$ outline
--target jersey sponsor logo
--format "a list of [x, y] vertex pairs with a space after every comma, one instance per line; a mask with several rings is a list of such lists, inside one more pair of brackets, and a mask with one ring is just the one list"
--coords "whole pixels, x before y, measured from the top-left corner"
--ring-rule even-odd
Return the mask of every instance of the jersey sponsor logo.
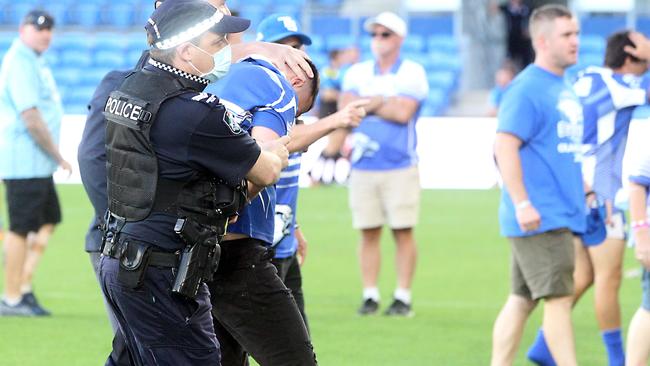
[[567, 153], [574, 154], [574, 162], [581, 162], [583, 159], [583, 148], [582, 144], [583, 128], [583, 113], [582, 106], [572, 93], [566, 92], [560, 93], [557, 109], [560, 114], [561, 120], [557, 122], [557, 134], [558, 138], [565, 141], [558, 143], [557, 150], [560, 153]]
[[133, 121], [138, 121], [141, 115], [142, 111], [142, 107], [128, 100], [120, 99], [109, 97], [109, 98], [105, 106], [104, 112], [105, 112], [129, 119]]
[[377, 151], [379, 151], [380, 146], [379, 143], [373, 140], [365, 134], [357, 132], [353, 134], [353, 144], [354, 148], [350, 157], [350, 161], [354, 163], [358, 162], [361, 158], [366, 157], [370, 157], [374, 156]]
[[291, 225], [293, 221], [293, 213], [292, 208], [288, 205], [276, 204], [276, 208], [274, 234], [273, 245], [276, 245], [291, 233]]

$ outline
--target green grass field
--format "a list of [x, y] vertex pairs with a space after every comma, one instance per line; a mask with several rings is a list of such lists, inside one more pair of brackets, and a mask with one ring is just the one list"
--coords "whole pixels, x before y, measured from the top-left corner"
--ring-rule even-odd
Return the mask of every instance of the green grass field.
[[[350, 226], [350, 215], [347, 208], [347, 192], [343, 187], [302, 190], [299, 208], [300, 223], [310, 243], [308, 259], [303, 267], [307, 308], [315, 348], [321, 365], [485, 365], [489, 363], [492, 324], [508, 293], [509, 281], [509, 249], [506, 241], [499, 237], [497, 217], [499, 191], [423, 191], [421, 219], [416, 231], [419, 247], [419, 260], [413, 289], [415, 318], [397, 319], [378, 316], [362, 318], [355, 314], [360, 301], [360, 284], [356, 253], [358, 235]], [[83, 243], [92, 211], [81, 186], [58, 186], [64, 212], [64, 222], [57, 230], [36, 276], [35, 287], [42, 303], [55, 314], [50, 319], [0, 318], [0, 365], [103, 365], [110, 346], [111, 336], [100, 295]], [[575, 311], [574, 320], [580, 364], [593, 366], [606, 365], [606, 358], [594, 317], [591, 291]], [[387, 232], [383, 241], [383, 266], [380, 283], [384, 308], [388, 302], [395, 284], [392, 241]], [[639, 303], [640, 289], [638, 277], [624, 280], [621, 297], [625, 327]], [[516, 364], [525, 366], [524, 349], [532, 340], [540, 321], [539, 309], [529, 321]], [[638, 268], [629, 250], [626, 259], [626, 270]]]

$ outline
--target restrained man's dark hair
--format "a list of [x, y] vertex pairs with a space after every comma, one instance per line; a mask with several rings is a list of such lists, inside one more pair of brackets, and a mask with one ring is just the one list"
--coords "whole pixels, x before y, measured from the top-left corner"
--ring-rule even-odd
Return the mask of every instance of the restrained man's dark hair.
[[629, 37], [630, 30], [622, 30], [614, 33], [608, 37], [605, 56], [604, 65], [609, 68], [616, 69], [622, 67], [628, 57], [634, 62], [641, 62], [642, 60], [624, 51], [624, 46], [635, 46]]
[[305, 112], [305, 113], [312, 109], [316, 99], [316, 97], [319, 92], [320, 79], [318, 70], [314, 63], [310, 60], [306, 60], [309, 65], [312, 72], [313, 72], [314, 76], [312, 79], [307, 80], [307, 82], [311, 84], [311, 98], [312, 96], [311, 104], [309, 107]]

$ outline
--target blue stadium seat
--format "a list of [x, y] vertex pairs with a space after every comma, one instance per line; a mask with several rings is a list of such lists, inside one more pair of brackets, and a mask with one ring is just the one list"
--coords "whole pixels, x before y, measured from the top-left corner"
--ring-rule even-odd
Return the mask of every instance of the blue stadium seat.
[[101, 5], [96, 3], [82, 3], [69, 7], [68, 14], [68, 24], [73, 25], [81, 26], [82, 27], [93, 28], [99, 24], [101, 8]]
[[245, 0], [242, 5], [251, 6], [261, 7], [261, 8], [270, 6], [273, 2], [273, 0]]
[[55, 28], [63, 27], [67, 25], [66, 22], [66, 14], [68, 6], [65, 2], [55, 1], [57, 2], [50, 1], [52, 2], [47, 2], [43, 3], [43, 8], [47, 11], [54, 17], [55, 23]]
[[432, 88], [422, 106], [421, 115], [426, 116], [437, 116], [443, 114], [448, 105], [449, 96], [448, 91]]
[[424, 36], [429, 36], [433, 34], [449, 35], [453, 35], [454, 25], [454, 18], [452, 14], [448, 15], [428, 16], [413, 16], [409, 17], [408, 22], [409, 34], [418, 34]]
[[126, 60], [124, 63], [125, 67], [123, 68], [127, 69], [130, 69], [134, 67], [138, 62], [140, 58], [142, 55], [143, 50], [141, 49], [139, 50], [131, 50], [126, 53]]
[[51, 47], [54, 49], [61, 51], [62, 50], [88, 50], [94, 47], [95, 42], [93, 38], [84, 33], [67, 33], [59, 35], [54, 35]]
[[457, 73], [460, 72], [461, 66], [461, 61], [458, 55], [454, 55], [446, 53], [438, 52], [430, 52], [429, 55], [430, 59], [429, 68], [433, 70], [440, 70], [453, 71]]
[[348, 34], [332, 34], [326, 37], [326, 47], [327, 51], [336, 49], [347, 48], [356, 43], [354, 37]]
[[96, 86], [78, 86], [73, 88], [69, 88], [66, 92], [66, 94], [64, 97], [64, 104], [72, 104], [83, 105], [89, 103], [96, 88]]
[[85, 70], [80, 77], [79, 84], [85, 86], [92, 86], [96, 87], [107, 73], [113, 69], [110, 67], [95, 67], [97, 68], [92, 68]]
[[602, 66], [604, 62], [604, 59], [602, 54], [585, 53], [586, 54], [580, 54], [578, 60], [581, 65], [588, 66]]
[[34, 9], [39, 7], [36, 0], [24, 0], [26, 1], [14, 2], [12, 5], [5, 7], [4, 12], [6, 16], [5, 20], [5, 24], [13, 26], [18, 26], [21, 22], [24, 16], [30, 11]]
[[111, 26], [118, 28], [127, 28], [131, 26], [134, 22], [134, 13], [133, 4], [123, 3], [117, 3], [115, 4], [110, 4], [101, 14], [100, 20], [103, 25]]
[[341, 5], [343, 1], [344, 0], [316, 0], [316, 1], [319, 5], [331, 7], [337, 7]]
[[300, 21], [301, 17], [301, 7], [299, 6], [292, 5], [288, 5], [283, 2], [277, 4], [272, 7], [272, 12], [275, 13], [286, 14]]
[[128, 49], [130, 37], [126, 35], [121, 33], [109, 32], [98, 32], [93, 35], [95, 40], [94, 49], [97, 51], [110, 51], [123, 52]]
[[311, 41], [312, 39], [312, 43], [309, 47], [308, 45], [308, 50], [310, 54], [313, 52], [320, 52], [325, 50], [325, 43], [323, 37], [319, 35], [310, 35]]
[[67, 104], [68, 103], [64, 104], [64, 112], [67, 114], [73, 114], [86, 115], [88, 112], [88, 103], [81, 103]]
[[434, 71], [432, 72], [428, 72], [427, 75], [428, 82], [431, 89], [438, 89], [448, 91], [448, 92], [454, 89], [454, 87], [456, 76], [454, 72], [444, 71]]
[[359, 47], [361, 52], [363, 53], [370, 52], [371, 50], [371, 46], [372, 38], [368, 36], [362, 36], [359, 40]]
[[425, 68], [426, 69], [428, 69], [431, 62], [429, 55], [427, 53], [413, 52], [403, 52], [402, 55], [403, 58], [406, 59], [413, 61], [419, 64]]
[[57, 85], [66, 87], [70, 86], [74, 86], [80, 83], [81, 78], [81, 74], [80, 70], [74, 67], [58, 67], [53, 70], [53, 75], [57, 84]]
[[650, 17], [644, 16], [638, 16], [637, 19], [636, 30], [643, 33], [647, 36], [649, 36], [650, 34]]
[[77, 67], [78, 72], [82, 72], [84, 71], [79, 69], [91, 66], [93, 63], [93, 59], [90, 51], [84, 50], [68, 50], [60, 52], [60, 60], [59, 64], [66, 67]]
[[425, 47], [425, 42], [424, 37], [417, 34], [409, 34], [404, 40], [402, 46], [402, 51], [404, 52], [413, 53], [420, 52], [424, 51]]
[[127, 59], [124, 52], [119, 51], [103, 50], [99, 50], [94, 53], [94, 57], [93, 64], [95, 67], [108, 68], [119, 69], [125, 66]]
[[604, 54], [606, 47], [606, 41], [605, 37], [599, 35], [595, 35], [584, 35], [580, 37], [580, 47], [579, 45], [580, 52], [589, 53], [600, 53]]
[[428, 50], [434, 52], [459, 53], [459, 43], [453, 35], [434, 35], [429, 37], [427, 42]]
[[351, 34], [352, 26], [352, 21], [348, 18], [343, 18], [337, 15], [316, 15], [312, 17], [311, 27], [312, 33], [316, 34], [320, 34], [326, 36], [334, 34], [344, 34], [348, 35]]
[[141, 51], [148, 48], [146, 36], [141, 33], [131, 33], [125, 37], [126, 47], [127, 50], [130, 51], [136, 50]]
[[596, 16], [591, 16], [583, 17], [580, 21], [581, 33], [585, 35], [599, 35], [603, 37], [606, 37], [613, 32], [627, 28], [626, 27], [626, 17], [617, 15], [600, 15]]
[[17, 36], [17, 34], [3, 33], [0, 36], [0, 50], [1, 50], [5, 51], [9, 49], [14, 40]]
[[250, 29], [255, 30], [260, 22], [267, 14], [267, 12], [265, 8], [258, 5], [253, 5], [248, 2], [244, 2], [246, 3], [240, 9], [240, 16], [247, 19], [251, 20], [251, 25]]
[[56, 68], [58, 65], [60, 61], [59, 54], [56, 50], [50, 49], [48, 50], [43, 55], [43, 57], [51, 68]]
[[310, 53], [309, 55], [314, 64], [317, 68], [319, 70], [328, 65], [329, 61], [328, 59], [328, 55], [326, 53], [318, 52], [313, 52], [315, 53]]

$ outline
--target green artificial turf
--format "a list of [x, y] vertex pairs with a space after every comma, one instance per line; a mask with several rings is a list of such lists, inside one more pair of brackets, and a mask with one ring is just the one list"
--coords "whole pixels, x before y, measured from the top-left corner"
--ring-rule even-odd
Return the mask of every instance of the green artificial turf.
[[[509, 249], [506, 241], [499, 236], [497, 219], [498, 191], [423, 191], [420, 225], [416, 228], [419, 256], [413, 290], [415, 317], [406, 319], [388, 318], [380, 315], [362, 318], [355, 314], [360, 302], [360, 281], [356, 255], [358, 235], [351, 227], [345, 188], [326, 188], [301, 190], [298, 214], [300, 224], [309, 242], [309, 251], [303, 271], [307, 312], [317, 355], [321, 365], [489, 365], [492, 324], [508, 293], [509, 283]], [[81, 186], [58, 186], [65, 221], [58, 227], [36, 276], [35, 288], [41, 302], [54, 313], [53, 317], [36, 319], [0, 318], [0, 365], [103, 365], [110, 348], [111, 332], [105, 315], [100, 292], [83, 246], [92, 211]], [[594, 316], [591, 290], [573, 313], [580, 365], [606, 365], [606, 358]], [[394, 247], [388, 231], [382, 241], [383, 264], [380, 280], [382, 309], [388, 305], [395, 284]], [[625, 327], [639, 303], [640, 295], [639, 278], [624, 279], [621, 299]], [[540, 308], [530, 318], [515, 365], [527, 365], [523, 352], [533, 338], [540, 321]], [[628, 249], [625, 269], [638, 268]]]

